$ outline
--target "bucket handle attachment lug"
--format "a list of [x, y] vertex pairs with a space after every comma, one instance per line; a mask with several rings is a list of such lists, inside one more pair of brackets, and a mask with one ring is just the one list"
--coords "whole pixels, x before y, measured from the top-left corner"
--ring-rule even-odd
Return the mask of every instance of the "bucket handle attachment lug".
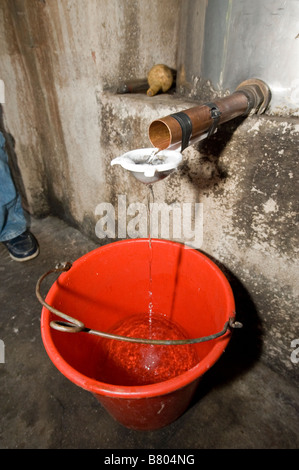
[[43, 274], [38, 280], [36, 286], [36, 296], [39, 301], [47, 310], [66, 321], [56, 320], [50, 322], [50, 326], [54, 329], [63, 332], [74, 333], [83, 332], [96, 335], [104, 338], [137, 343], [159, 345], [176, 345], [195, 344], [212, 340], [222, 336], [230, 329], [242, 328], [242, 323], [234, 320], [234, 316], [230, 317], [228, 321], [224, 325], [223, 329], [219, 332], [208, 336], [193, 339], [173, 340], [166, 340], [152, 339], [128, 337], [91, 329], [86, 327], [84, 323], [68, 315], [49, 305], [42, 297], [40, 289], [42, 281], [49, 275], [53, 273], [60, 273], [65, 272], [71, 269], [73, 263], [67, 262], [56, 264], [55, 268]]

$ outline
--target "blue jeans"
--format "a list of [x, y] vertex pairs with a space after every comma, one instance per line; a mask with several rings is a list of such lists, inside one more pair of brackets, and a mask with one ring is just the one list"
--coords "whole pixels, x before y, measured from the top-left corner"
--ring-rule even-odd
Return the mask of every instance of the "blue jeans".
[[8, 163], [8, 157], [5, 148], [5, 139], [2, 133], [0, 131], [0, 242], [6, 241], [14, 238], [23, 233], [26, 229], [26, 221], [21, 203], [21, 199], [13, 183]]

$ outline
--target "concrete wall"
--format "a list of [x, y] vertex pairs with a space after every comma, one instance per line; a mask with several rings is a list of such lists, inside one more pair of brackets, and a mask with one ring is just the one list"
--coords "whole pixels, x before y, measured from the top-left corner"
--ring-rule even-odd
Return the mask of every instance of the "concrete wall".
[[82, 224], [89, 198], [101, 197], [105, 174], [104, 157], [106, 149], [101, 146], [101, 134], [106, 132], [105, 123], [99, 122], [96, 91], [109, 87], [116, 87], [120, 80], [146, 76], [147, 71], [156, 63], [164, 62], [175, 68], [179, 0], [152, 1], [126, 0], [89, 0], [85, 2], [78, 0], [3, 0], [0, 5], [0, 21], [1, 43], [0, 56], [1, 78], [4, 82], [6, 102], [3, 108], [7, 129], [15, 138], [15, 152], [24, 185], [28, 209], [35, 215], [42, 215], [52, 210]]
[[[154, 63], [165, 63], [175, 69], [181, 4], [181, 0], [89, 0], [85, 2], [78, 0], [3, 0], [0, 5], [0, 25], [1, 37], [0, 62], [1, 78], [5, 84], [4, 125], [14, 139], [9, 141], [12, 165], [27, 208], [35, 217], [53, 213], [77, 227], [100, 244], [114, 239], [98, 239], [95, 234], [95, 228], [100, 216], [96, 209], [100, 203], [108, 202], [115, 208], [117, 217], [118, 195], [125, 195], [127, 206], [132, 203], [147, 203], [148, 190], [120, 167], [110, 167], [111, 159], [131, 149], [150, 146], [147, 129], [152, 120], [192, 106], [190, 102], [173, 95], [160, 95], [150, 98], [145, 95], [117, 95], [113, 92], [120, 80], [144, 76]], [[169, 204], [185, 202], [203, 204], [203, 242], [200, 248], [217, 262], [226, 273], [234, 289], [239, 319], [244, 322], [244, 330], [236, 333], [240, 367], [261, 356], [271, 366], [293, 379], [298, 376], [298, 366], [291, 361], [291, 341], [299, 336], [298, 326], [297, 239], [296, 225], [298, 221], [296, 180], [299, 122], [295, 117], [254, 116], [226, 124], [211, 138], [184, 151], [184, 162], [179, 170], [154, 186], [155, 201]]]

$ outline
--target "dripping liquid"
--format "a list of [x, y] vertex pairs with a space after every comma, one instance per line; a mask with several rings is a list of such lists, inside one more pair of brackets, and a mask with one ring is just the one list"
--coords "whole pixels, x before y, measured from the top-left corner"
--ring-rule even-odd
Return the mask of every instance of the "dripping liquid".
[[151, 204], [154, 203], [154, 194], [152, 185], [148, 186], [149, 191], [148, 196], [147, 213], [148, 227], [149, 249], [149, 303], [148, 307], [149, 319], [149, 324], [151, 324], [151, 316], [153, 312], [153, 302], [152, 281], [152, 267], [153, 251], [151, 235], [151, 230], [150, 232], [151, 224]]

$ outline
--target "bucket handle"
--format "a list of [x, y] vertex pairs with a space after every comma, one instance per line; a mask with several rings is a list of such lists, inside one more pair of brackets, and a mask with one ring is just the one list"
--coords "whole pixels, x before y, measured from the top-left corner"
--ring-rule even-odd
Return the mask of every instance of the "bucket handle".
[[72, 267], [72, 263], [68, 262], [64, 262], [56, 265], [56, 267], [42, 275], [38, 280], [36, 286], [36, 296], [40, 303], [48, 310], [66, 321], [51, 321], [50, 325], [53, 329], [64, 332], [74, 333], [83, 332], [96, 335], [105, 338], [136, 343], [159, 345], [174, 345], [195, 344], [212, 340], [222, 336], [227, 332], [229, 328], [242, 328], [242, 323], [234, 320], [234, 317], [230, 317], [228, 321], [224, 325], [222, 331], [208, 336], [193, 339], [173, 340], [164, 340], [140, 338], [122, 336], [91, 329], [86, 327], [84, 323], [60, 311], [46, 303], [41, 294], [40, 287], [43, 280], [49, 275], [53, 273], [59, 273], [68, 271]]

